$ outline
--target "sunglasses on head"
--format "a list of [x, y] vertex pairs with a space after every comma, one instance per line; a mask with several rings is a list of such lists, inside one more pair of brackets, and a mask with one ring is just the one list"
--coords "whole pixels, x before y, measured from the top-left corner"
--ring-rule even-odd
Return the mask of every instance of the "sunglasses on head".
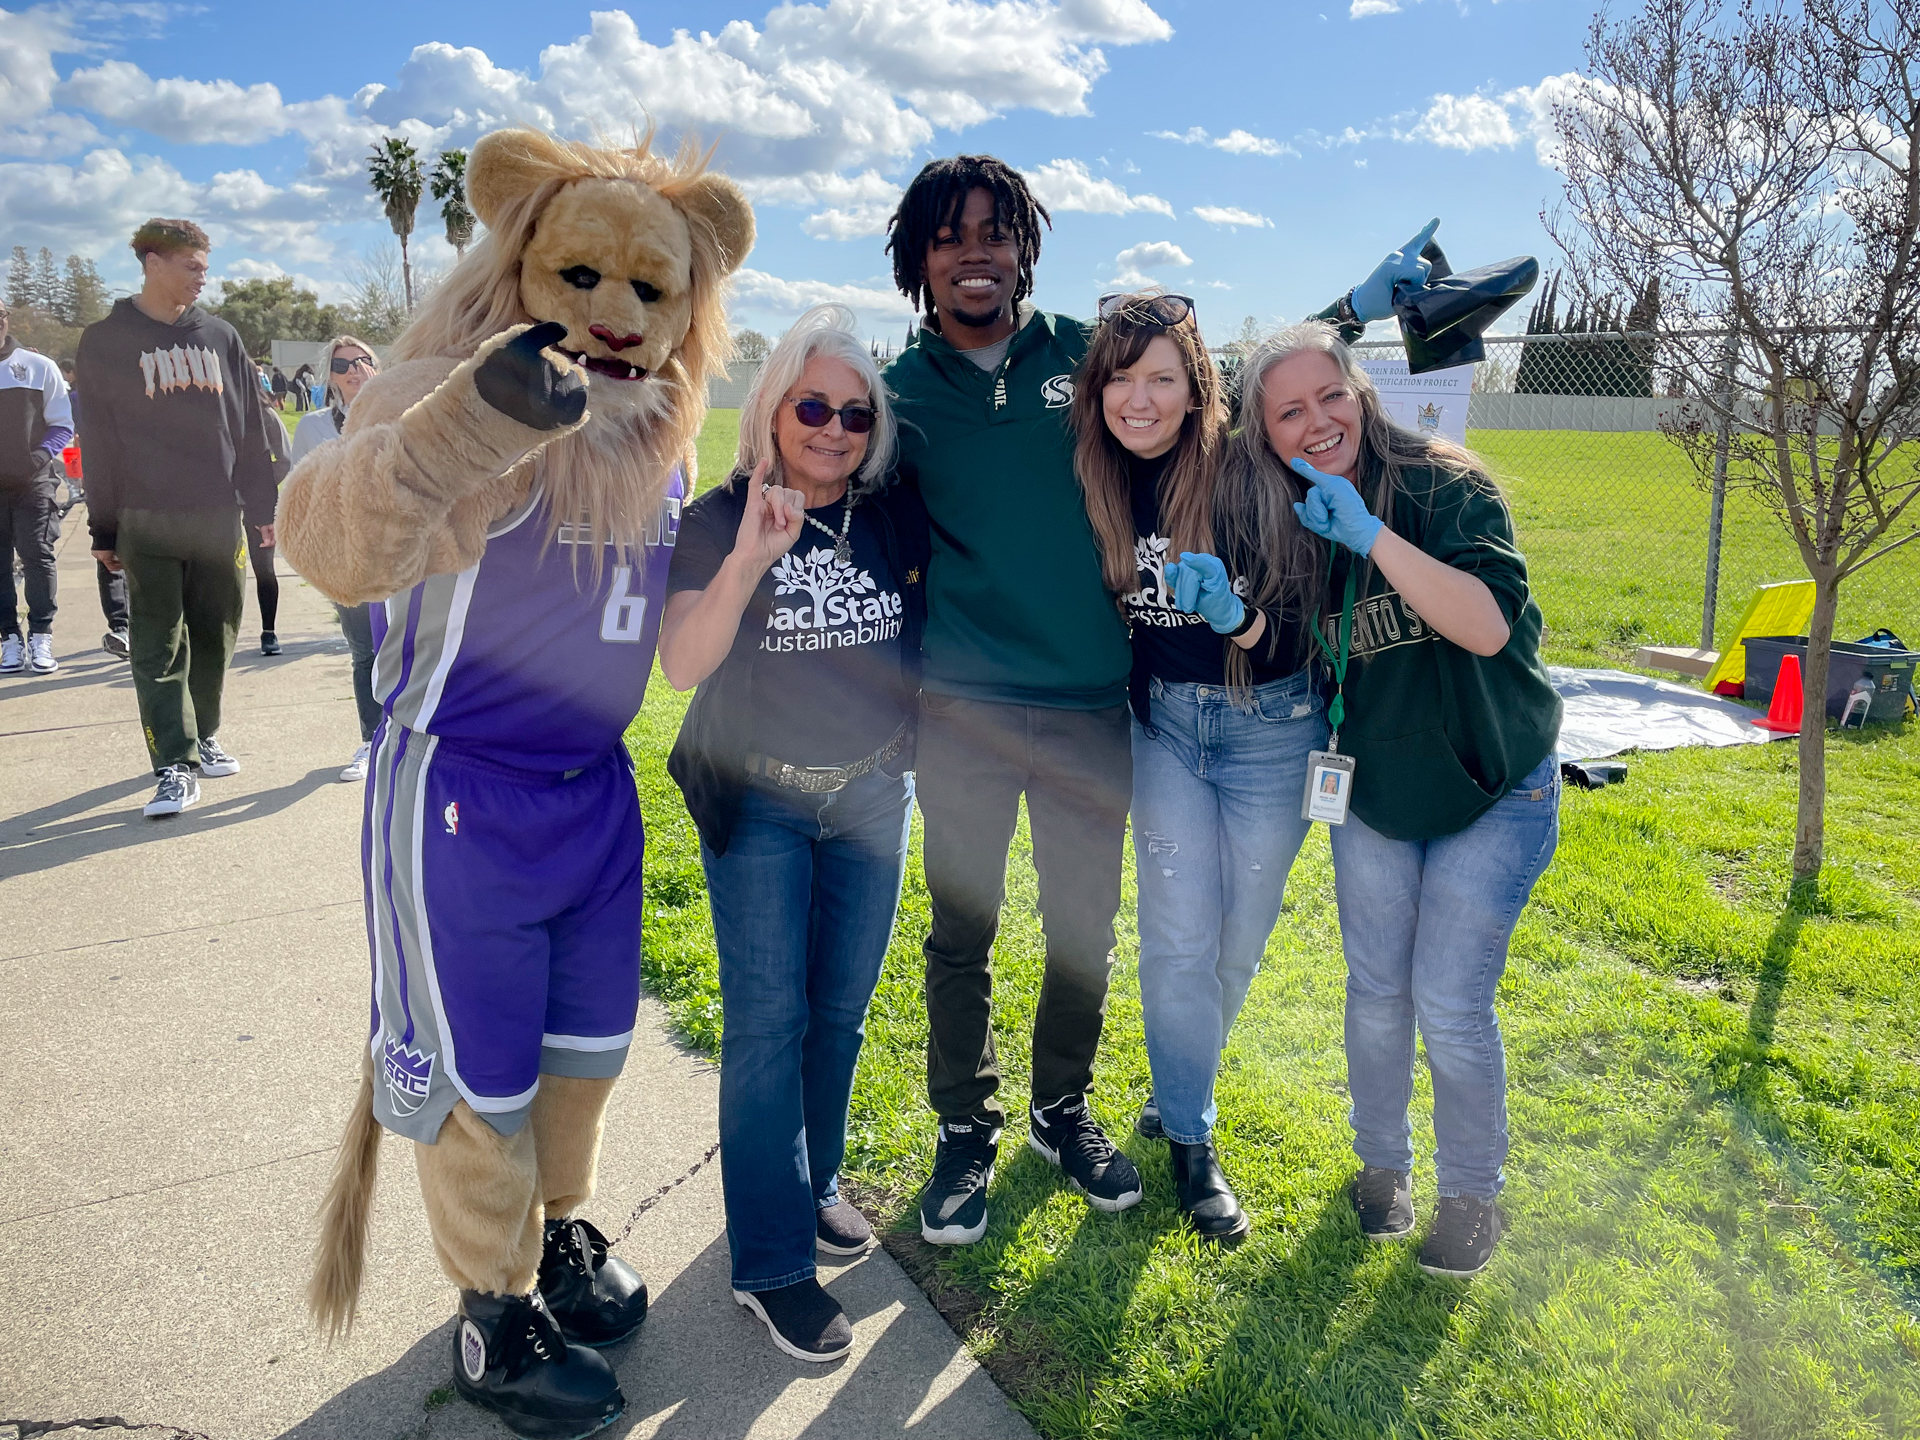
[[825, 427], [834, 415], [838, 415], [845, 431], [851, 434], [864, 434], [870, 432], [875, 422], [875, 412], [870, 406], [852, 402], [836, 410], [826, 402], [816, 398], [803, 398], [786, 402], [793, 406], [796, 417], [802, 425], [811, 428]]
[[346, 375], [356, 367], [372, 367], [374, 362], [371, 357], [364, 355], [348, 358], [335, 356], [330, 361], [330, 373], [337, 375]]
[[1167, 329], [1179, 324], [1196, 311], [1195, 301], [1189, 296], [1170, 294], [1153, 296], [1124, 293], [1103, 295], [1098, 302], [1098, 319], [1102, 322], [1112, 322], [1140, 328]]

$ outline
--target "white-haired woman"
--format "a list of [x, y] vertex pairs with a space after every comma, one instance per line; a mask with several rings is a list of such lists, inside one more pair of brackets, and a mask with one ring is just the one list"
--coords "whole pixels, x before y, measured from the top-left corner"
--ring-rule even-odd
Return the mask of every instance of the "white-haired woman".
[[[365, 382], [379, 370], [378, 359], [369, 345], [352, 335], [340, 335], [330, 342], [325, 407], [308, 412], [297, 424], [291, 444], [290, 461], [296, 465], [311, 451], [340, 435], [348, 411]], [[370, 605], [334, 606], [351, 654], [353, 687], [361, 739], [348, 766], [338, 776], [342, 782], [362, 782], [366, 779], [371, 739], [382, 717], [382, 706], [374, 696], [372, 677], [375, 653]]]
[[889, 484], [896, 432], [885, 386], [849, 311], [825, 305], [805, 313], [763, 363], [741, 412], [739, 459], [728, 480], [694, 500], [680, 520], [659, 644], [661, 667], [675, 689], [698, 687], [668, 764], [699, 830], [718, 950], [723, 1009], [720, 1127], [734, 1299], [764, 1321], [780, 1350], [804, 1361], [832, 1361], [851, 1347], [849, 1322], [815, 1279], [815, 1253], [860, 1254], [873, 1243], [869, 1224], [837, 1195], [852, 1077], [897, 907], [907, 847], [927, 542], [926, 516], [912, 488]]

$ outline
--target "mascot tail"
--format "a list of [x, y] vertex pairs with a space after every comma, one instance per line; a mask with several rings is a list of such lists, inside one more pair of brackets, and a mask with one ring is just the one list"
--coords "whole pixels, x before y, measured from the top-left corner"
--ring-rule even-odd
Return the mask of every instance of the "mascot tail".
[[373, 1113], [373, 1069], [370, 1055], [363, 1064], [360, 1083], [321, 1210], [321, 1229], [307, 1294], [309, 1314], [330, 1342], [351, 1331], [363, 1275], [371, 1202], [375, 1183], [382, 1130]]

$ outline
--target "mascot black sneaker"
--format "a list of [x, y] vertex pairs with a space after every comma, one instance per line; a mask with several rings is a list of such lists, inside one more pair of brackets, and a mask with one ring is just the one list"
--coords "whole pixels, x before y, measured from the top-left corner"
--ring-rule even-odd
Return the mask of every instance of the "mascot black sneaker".
[[1045, 1160], [1061, 1168], [1094, 1207], [1109, 1213], [1124, 1210], [1138, 1203], [1144, 1193], [1139, 1173], [1128, 1157], [1117, 1149], [1091, 1116], [1083, 1093], [1061, 1098], [1044, 1106], [1035, 1104], [1030, 1107], [1029, 1146]]
[[645, 1319], [649, 1292], [642, 1277], [624, 1261], [610, 1255], [606, 1237], [588, 1221], [576, 1219], [546, 1221], [538, 1287], [546, 1306], [570, 1343], [596, 1347], [614, 1344], [632, 1334]]
[[625, 1410], [625, 1398], [610, 1365], [590, 1348], [568, 1344], [537, 1291], [527, 1296], [501, 1296], [463, 1290], [454, 1342], [454, 1387], [463, 1397], [498, 1416], [516, 1434], [530, 1440], [579, 1440], [612, 1424]]

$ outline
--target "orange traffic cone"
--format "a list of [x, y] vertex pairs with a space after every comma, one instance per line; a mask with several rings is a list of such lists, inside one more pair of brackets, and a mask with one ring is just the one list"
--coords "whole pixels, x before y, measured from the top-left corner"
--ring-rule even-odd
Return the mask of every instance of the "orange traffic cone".
[[1783, 658], [1774, 686], [1769, 712], [1765, 717], [1754, 718], [1751, 723], [1779, 734], [1797, 734], [1801, 728], [1803, 709], [1803, 680], [1800, 660], [1797, 655], [1789, 654]]

